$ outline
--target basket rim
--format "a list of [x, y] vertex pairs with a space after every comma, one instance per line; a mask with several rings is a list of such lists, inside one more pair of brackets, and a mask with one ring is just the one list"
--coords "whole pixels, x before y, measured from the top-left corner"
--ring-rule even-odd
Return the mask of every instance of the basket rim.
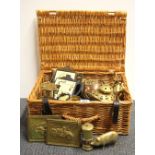
[[80, 12], [87, 13], [85, 12], [90, 13], [95, 13], [93, 12], [98, 13], [102, 13], [100, 12], [104, 13], [108, 14], [106, 13], [111, 13], [122, 14], [127, 15], [127, 11], [125, 10], [101, 10], [103, 9], [99, 10], [83, 10], [75, 9], [77, 10], [72, 9], [68, 10], [68, 9], [61, 10], [57, 9], [59, 10], [53, 9], [54, 10], [46, 9], [38, 9], [37, 8], [36, 13], [41, 13], [42, 12], [46, 13], [53, 12]]
[[[113, 102], [106, 103], [98, 101], [83, 102], [77, 101], [62, 101], [49, 99], [48, 102], [51, 104], [61, 104], [66, 105], [64, 104], [69, 105], [69, 104], [72, 105], [78, 105], [76, 106], [81, 105], [95, 105], [99, 104], [103, 105], [101, 104], [108, 105], [113, 105]], [[40, 99], [30, 99], [28, 96], [27, 101], [28, 102], [32, 104], [33, 103], [38, 103], [38, 102], [42, 103], [42, 100]], [[118, 102], [121, 104], [126, 104], [126, 105], [134, 103], [133, 102], [133, 101], [131, 98], [130, 100], [120, 101]]]
[[[75, 104], [73, 105], [80, 104], [87, 105], [91, 104], [91, 105], [95, 104], [93, 105], [100, 104], [107, 104], [111, 105], [114, 103], [112, 102], [104, 103], [100, 101], [92, 101], [88, 102], [72, 101], [63, 101], [48, 99], [49, 103], [52, 104]], [[27, 102], [32, 103], [36, 103], [40, 102], [41, 104], [42, 100], [42, 99], [33, 98], [32, 95], [32, 91], [33, 93], [36, 89], [37, 84], [40, 83], [44, 75], [44, 74], [53, 72], [51, 71], [41, 71], [31, 92], [27, 99]], [[123, 101], [119, 101], [121, 105], [122, 104], [132, 104], [133, 101], [129, 90], [129, 97], [128, 99]], [[115, 74], [122, 74], [123, 80], [125, 80], [127, 82], [126, 80], [126, 77], [124, 72], [118, 72]], [[110, 72], [100, 72], [100, 75], [111, 74]], [[84, 71], [79, 73], [87, 74], [91, 73], [92, 74], [96, 74], [93, 72], [86, 72]], [[127, 87], [128, 87], [128, 83], [127, 83]]]

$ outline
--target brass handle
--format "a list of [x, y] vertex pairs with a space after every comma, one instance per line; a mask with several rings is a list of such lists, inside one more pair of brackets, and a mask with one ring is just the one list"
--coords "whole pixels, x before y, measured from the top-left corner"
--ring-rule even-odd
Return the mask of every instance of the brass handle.
[[74, 121], [78, 121], [82, 123], [95, 121], [95, 120], [99, 119], [98, 113], [97, 115], [85, 118], [74, 117], [69, 115], [66, 113], [62, 115], [63, 117], [63, 118]]

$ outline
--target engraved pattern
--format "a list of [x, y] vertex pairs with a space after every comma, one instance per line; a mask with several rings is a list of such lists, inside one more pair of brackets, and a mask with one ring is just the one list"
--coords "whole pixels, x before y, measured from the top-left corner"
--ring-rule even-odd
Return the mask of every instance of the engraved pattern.
[[44, 141], [45, 137], [45, 132], [47, 129], [47, 121], [45, 120], [53, 118], [58, 119], [62, 117], [58, 115], [32, 115], [28, 117], [28, 133], [29, 141]]
[[69, 139], [67, 140], [72, 140], [74, 138], [74, 134], [70, 131], [71, 130], [64, 126], [61, 128], [53, 128], [50, 130], [50, 134], [55, 137], [59, 137]]
[[47, 121], [47, 132], [46, 143], [52, 145], [54, 144], [55, 145], [67, 146], [78, 147], [80, 146], [80, 134], [81, 124], [77, 122], [73, 121], [63, 120], [64, 119], [60, 120], [51, 119]]
[[38, 134], [36, 136], [38, 137], [43, 137], [46, 130], [46, 126], [45, 128], [46, 122], [39, 122], [39, 123], [34, 121], [32, 124], [32, 128], [30, 129], [32, 129], [34, 133], [33, 137], [34, 136], [36, 135], [34, 134]]

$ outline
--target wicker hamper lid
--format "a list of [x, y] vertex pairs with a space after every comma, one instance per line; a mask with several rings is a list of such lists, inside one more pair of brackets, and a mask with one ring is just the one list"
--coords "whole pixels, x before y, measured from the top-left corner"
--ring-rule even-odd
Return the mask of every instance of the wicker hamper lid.
[[126, 37], [126, 13], [118, 12], [99, 12], [77, 11], [37, 11], [38, 20], [39, 42], [40, 55], [41, 61], [41, 70], [51, 70], [51, 68], [56, 68], [60, 67], [69, 66], [76, 70], [83, 71], [106, 71], [112, 69], [116, 71], [123, 72], [125, 71], [125, 59]]

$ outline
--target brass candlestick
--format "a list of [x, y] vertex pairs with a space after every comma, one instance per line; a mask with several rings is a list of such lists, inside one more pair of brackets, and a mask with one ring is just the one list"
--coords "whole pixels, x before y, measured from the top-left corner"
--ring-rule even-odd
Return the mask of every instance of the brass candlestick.
[[82, 125], [82, 149], [85, 149], [83, 150], [89, 151], [93, 149], [92, 145], [91, 144], [91, 143], [93, 139], [93, 132], [92, 132], [94, 128], [93, 124], [89, 123], [86, 123]]

